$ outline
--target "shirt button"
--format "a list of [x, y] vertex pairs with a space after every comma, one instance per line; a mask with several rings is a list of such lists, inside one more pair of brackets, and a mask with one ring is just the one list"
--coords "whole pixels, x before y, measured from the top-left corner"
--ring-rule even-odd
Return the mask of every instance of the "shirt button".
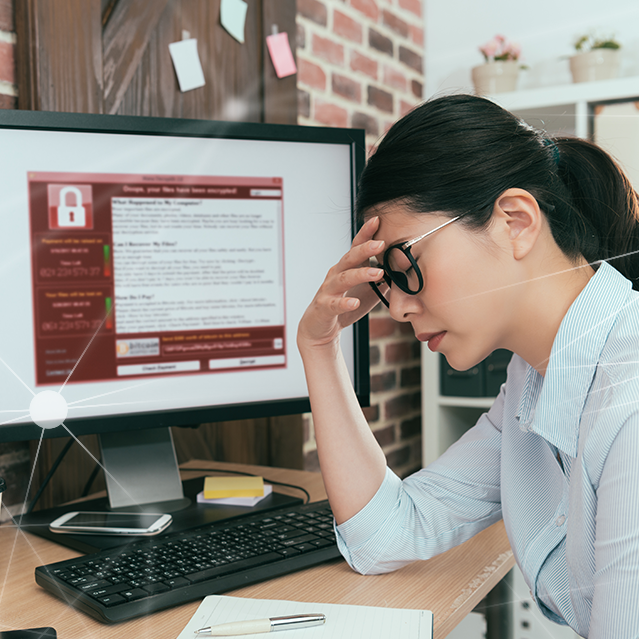
[[556, 525], [558, 526], [562, 526], [564, 523], [566, 519], [566, 518], [563, 514], [556, 519]]

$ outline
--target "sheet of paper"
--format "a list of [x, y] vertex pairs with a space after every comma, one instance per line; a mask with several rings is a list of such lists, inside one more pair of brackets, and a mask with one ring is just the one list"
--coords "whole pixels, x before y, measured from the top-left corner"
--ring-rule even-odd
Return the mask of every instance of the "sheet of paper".
[[275, 69], [278, 78], [286, 77], [295, 74], [297, 70], [296, 66], [290, 46], [287, 32], [282, 32], [273, 35], [267, 36], [266, 40], [269, 53]]
[[[391, 637], [400, 637], [404, 639], [432, 639], [433, 616], [431, 611], [397, 609], [333, 604], [309, 603], [275, 600], [251, 599], [212, 595], [205, 598], [192, 618], [177, 639], [197, 639], [207, 636], [194, 634], [197, 630], [206, 627], [236, 621], [258, 619], [295, 614], [321, 613], [326, 615], [326, 623], [319, 626], [286, 631], [286, 639], [387, 639]], [[264, 635], [244, 635], [245, 639], [264, 637]]]
[[188, 39], [168, 44], [169, 48], [181, 91], [185, 92], [205, 85], [205, 81], [203, 72], [197, 49], [197, 39]]
[[220, 21], [225, 30], [239, 42], [244, 44], [245, 38], [245, 28], [246, 16], [248, 5], [242, 0], [222, 0], [220, 12]]

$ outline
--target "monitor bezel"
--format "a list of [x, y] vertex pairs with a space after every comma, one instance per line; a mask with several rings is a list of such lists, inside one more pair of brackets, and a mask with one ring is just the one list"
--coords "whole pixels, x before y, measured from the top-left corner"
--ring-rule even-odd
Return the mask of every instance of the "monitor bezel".
[[[177, 137], [216, 138], [335, 144], [348, 146], [350, 154], [351, 176], [351, 220], [352, 236], [356, 233], [355, 204], [357, 182], [365, 163], [365, 131], [356, 129], [258, 123], [151, 117], [33, 111], [0, 110], [0, 129], [24, 129], [29, 130], [141, 135]], [[64, 424], [75, 436], [104, 433], [133, 429], [146, 429], [173, 426], [192, 427], [204, 423], [271, 417], [310, 412], [309, 397], [294, 397], [283, 399], [171, 410], [153, 411], [96, 417], [70, 418]], [[370, 405], [369, 345], [368, 315], [353, 325], [354, 377], [354, 390], [361, 407]], [[5, 424], [0, 427], [0, 442], [39, 440], [43, 435], [43, 429], [33, 423]], [[44, 439], [70, 436], [66, 429], [44, 429]]]

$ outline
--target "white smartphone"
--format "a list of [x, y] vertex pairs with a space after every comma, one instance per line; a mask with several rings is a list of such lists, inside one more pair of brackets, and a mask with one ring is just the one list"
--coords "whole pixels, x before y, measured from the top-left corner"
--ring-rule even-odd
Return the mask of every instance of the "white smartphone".
[[172, 521], [172, 516], [167, 514], [145, 513], [93, 512], [83, 512], [73, 511], [63, 515], [52, 522], [49, 527], [52, 532], [61, 533], [74, 533], [108, 535], [123, 535], [152, 536], [158, 534], [169, 526]]

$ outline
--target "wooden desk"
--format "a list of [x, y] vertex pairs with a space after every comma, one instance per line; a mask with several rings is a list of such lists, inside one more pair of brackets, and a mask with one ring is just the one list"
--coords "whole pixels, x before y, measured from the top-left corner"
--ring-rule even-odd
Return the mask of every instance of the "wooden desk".
[[[341, 560], [228, 593], [236, 596], [433, 610], [435, 619], [435, 638], [442, 639], [464, 618], [513, 566], [514, 559], [501, 521], [457, 548], [426, 562], [417, 562], [393, 573], [377, 576], [363, 576], [354, 572]], [[59, 639], [132, 639], [140, 636], [155, 639], [175, 639], [198, 607], [199, 601], [160, 612], [147, 617], [116, 625], [105, 625], [68, 606], [39, 587], [33, 578], [36, 566], [79, 556], [77, 552], [44, 539], [18, 532], [15, 528], [5, 526], [0, 529], [0, 630], [47, 626], [56, 628]], [[299, 471], [232, 464], [192, 461], [182, 467], [184, 479], [199, 476], [201, 472], [189, 472], [187, 468], [236, 469], [247, 470], [274, 480], [304, 486], [315, 500], [326, 498], [320, 474]], [[281, 492], [296, 493], [283, 488]]]

